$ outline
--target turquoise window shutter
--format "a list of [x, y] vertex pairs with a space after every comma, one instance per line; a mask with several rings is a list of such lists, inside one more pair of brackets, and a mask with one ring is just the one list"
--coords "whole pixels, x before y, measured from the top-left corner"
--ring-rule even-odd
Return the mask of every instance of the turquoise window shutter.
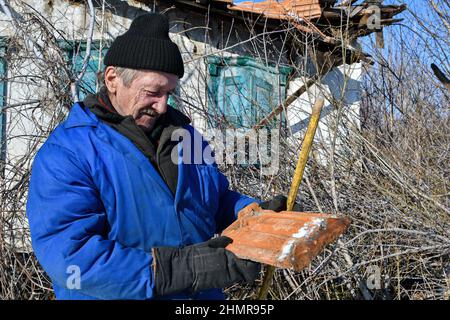
[[[207, 60], [209, 67], [210, 80], [208, 84], [208, 106], [210, 117], [209, 125], [215, 127], [225, 119], [228, 125], [237, 128], [250, 128], [256, 124], [266, 116], [277, 106], [282, 102], [285, 97], [286, 81], [287, 76], [292, 69], [288, 67], [281, 67], [277, 68], [260, 64], [250, 57], [224, 58], [214, 56], [210, 56]], [[267, 126], [271, 127], [276, 124], [272, 123]]]
[[167, 104], [176, 109], [179, 109], [179, 105], [180, 101], [179, 102], [180, 96], [180, 90], [179, 86], [177, 86], [173, 93], [169, 95], [168, 99]]
[[[102, 62], [100, 64], [100, 55], [99, 57], [100, 49], [93, 45], [91, 49], [90, 59], [83, 77], [79, 83], [79, 97], [82, 101], [85, 96], [91, 93], [95, 93], [99, 87], [102, 85], [97, 83], [98, 73], [102, 71], [104, 66]], [[84, 45], [81, 48], [81, 54], [77, 54], [74, 58], [72, 55], [72, 60], [74, 63], [74, 71], [78, 74], [82, 70], [83, 62], [86, 53], [86, 49]], [[107, 49], [103, 48], [101, 55], [101, 62], [106, 53]]]
[[169, 95], [167, 103], [169, 105], [176, 109], [177, 109], [177, 102], [175, 98], [174, 99], [173, 95]]
[[236, 76], [229, 75], [222, 77], [221, 82], [222, 82], [218, 89], [218, 102], [222, 116], [234, 127], [245, 127], [252, 123], [252, 118], [251, 101], [248, 100], [248, 88], [245, 82], [245, 75], [241, 72], [237, 72]]
[[7, 68], [5, 56], [6, 51], [6, 47], [4, 42], [0, 38], [0, 161], [4, 161], [6, 153], [6, 141], [5, 137], [6, 131], [6, 117], [3, 108], [5, 105], [6, 100], [7, 84], [6, 80], [7, 76]]
[[254, 98], [257, 106], [256, 110], [257, 110], [256, 122], [262, 120], [265, 116], [271, 112], [274, 107], [276, 107], [278, 101], [277, 97], [274, 93], [274, 86], [263, 78], [265, 77], [256, 77], [254, 83], [254, 88], [253, 86], [254, 94]]
[[218, 70], [219, 72], [217, 65], [213, 62], [214, 57], [208, 57], [207, 62], [209, 66], [209, 80], [207, 84], [207, 98], [208, 116], [207, 121], [209, 127], [215, 127], [221, 118], [221, 114], [218, 106], [218, 102], [219, 98], [218, 97], [219, 79], [218, 74], [219, 76]]
[[[102, 50], [100, 50], [100, 45], [99, 41], [94, 41], [91, 46], [90, 58], [84, 74], [81, 80], [78, 84], [79, 96], [80, 100], [83, 100], [88, 94], [96, 92], [102, 84], [98, 83], [98, 72], [102, 72], [104, 68], [103, 62], [103, 58], [108, 49], [104, 44]], [[81, 71], [83, 66], [83, 61], [86, 54], [86, 43], [82, 42], [66, 42], [61, 44], [62, 48], [65, 49], [67, 61], [72, 70], [75, 75]], [[99, 56], [101, 51], [101, 57]]]

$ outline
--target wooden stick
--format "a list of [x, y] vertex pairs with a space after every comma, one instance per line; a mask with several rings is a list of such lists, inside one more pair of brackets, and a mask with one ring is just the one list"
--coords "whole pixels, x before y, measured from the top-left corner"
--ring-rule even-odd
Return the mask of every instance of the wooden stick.
[[321, 111], [324, 104], [324, 100], [320, 97], [313, 106], [310, 120], [304, 139], [297, 164], [293, 179], [289, 193], [287, 203], [287, 211], [291, 211], [293, 207], [300, 185], [309, 155], [311, 149], [315, 134], [320, 118]]
[[[319, 98], [315, 103], [312, 109], [312, 112], [308, 126], [302, 145], [299, 157], [290, 189], [287, 201], [287, 211], [291, 211], [293, 207], [300, 185], [312, 145], [317, 127], [320, 119], [320, 115], [324, 104], [324, 98]], [[268, 266], [264, 277], [263, 282], [257, 297], [258, 300], [265, 300], [272, 280], [275, 269], [273, 266]]]

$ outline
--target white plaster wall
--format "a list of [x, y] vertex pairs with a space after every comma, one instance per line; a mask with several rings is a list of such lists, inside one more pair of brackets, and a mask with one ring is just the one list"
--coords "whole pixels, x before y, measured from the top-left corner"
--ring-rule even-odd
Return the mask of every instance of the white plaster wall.
[[[360, 90], [362, 71], [361, 63], [356, 63], [352, 65], [344, 65], [334, 69], [323, 78], [320, 85], [314, 85], [310, 88], [288, 107], [287, 112], [287, 121], [293, 137], [290, 141], [295, 148], [300, 146], [309, 123], [312, 106], [318, 97], [324, 97], [325, 103], [321, 115], [321, 119], [315, 137], [314, 144], [320, 146], [321, 151], [317, 155], [321, 163], [326, 164], [335, 134], [336, 122], [339, 122], [336, 143], [336, 151], [338, 151], [342, 142], [340, 138], [348, 133], [344, 130], [344, 126], [354, 126], [359, 128], [360, 124]], [[287, 96], [293, 93], [307, 81], [299, 78], [290, 82]], [[342, 108], [343, 117], [337, 120], [338, 112], [331, 102], [332, 98], [342, 102]]]

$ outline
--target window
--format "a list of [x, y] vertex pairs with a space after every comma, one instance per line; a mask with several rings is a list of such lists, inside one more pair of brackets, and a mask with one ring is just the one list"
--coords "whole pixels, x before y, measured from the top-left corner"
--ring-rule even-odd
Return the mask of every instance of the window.
[[174, 91], [172, 95], [171, 93], [168, 98], [167, 104], [176, 109], [180, 109], [179, 108], [181, 104], [180, 89], [179, 85], [178, 84]]
[[6, 133], [6, 117], [3, 108], [5, 106], [7, 89], [6, 76], [7, 78], [7, 64], [5, 56], [6, 54], [6, 45], [3, 39], [0, 39], [0, 162], [5, 161], [6, 151], [6, 141], [5, 137]]
[[268, 66], [258, 63], [252, 57], [223, 58], [213, 56], [208, 58], [210, 81], [208, 85], [208, 103], [210, 118], [210, 125], [216, 126], [224, 122], [226, 126], [237, 128], [250, 128], [259, 122], [285, 99], [286, 79], [291, 70], [289, 67], [280, 67]]
[[[102, 84], [98, 84], [98, 73], [103, 71], [104, 67], [103, 63], [103, 59], [108, 49], [105, 45], [105, 43], [102, 44], [102, 49], [100, 49], [100, 41], [93, 41], [91, 45], [91, 49], [89, 62], [83, 77], [78, 85], [79, 95], [80, 100], [83, 100], [88, 94], [96, 92]], [[86, 42], [75, 42], [63, 42], [61, 45], [66, 54], [66, 59], [74, 74], [78, 74], [81, 70], [83, 65], [83, 60], [86, 53]]]

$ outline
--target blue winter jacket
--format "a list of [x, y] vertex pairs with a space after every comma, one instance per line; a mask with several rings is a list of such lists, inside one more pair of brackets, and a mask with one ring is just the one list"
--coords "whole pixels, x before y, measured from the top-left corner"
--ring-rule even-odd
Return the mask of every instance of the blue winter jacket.
[[[27, 206], [33, 248], [40, 263], [51, 278], [56, 297], [60, 299], [192, 299], [222, 299], [223, 295], [221, 289], [213, 289], [191, 294], [185, 293], [171, 296], [159, 297], [154, 295], [154, 286], [151, 248], [157, 246], [180, 247], [206, 241], [234, 221], [239, 210], [256, 200], [230, 190], [226, 177], [219, 172], [216, 165], [206, 163], [203, 153], [209, 146], [205, 143], [201, 144], [200, 153], [194, 145], [194, 134], [198, 134], [191, 125], [185, 127], [192, 135], [191, 141], [178, 144], [178, 158], [201, 158], [200, 164], [191, 164], [187, 161], [179, 161], [178, 183], [175, 196], [149, 161], [130, 140], [99, 120], [93, 113], [79, 104], [75, 104], [69, 114], [68, 118], [55, 129], [39, 151], [33, 163]], [[186, 146], [191, 146], [194, 151], [187, 153]]]

